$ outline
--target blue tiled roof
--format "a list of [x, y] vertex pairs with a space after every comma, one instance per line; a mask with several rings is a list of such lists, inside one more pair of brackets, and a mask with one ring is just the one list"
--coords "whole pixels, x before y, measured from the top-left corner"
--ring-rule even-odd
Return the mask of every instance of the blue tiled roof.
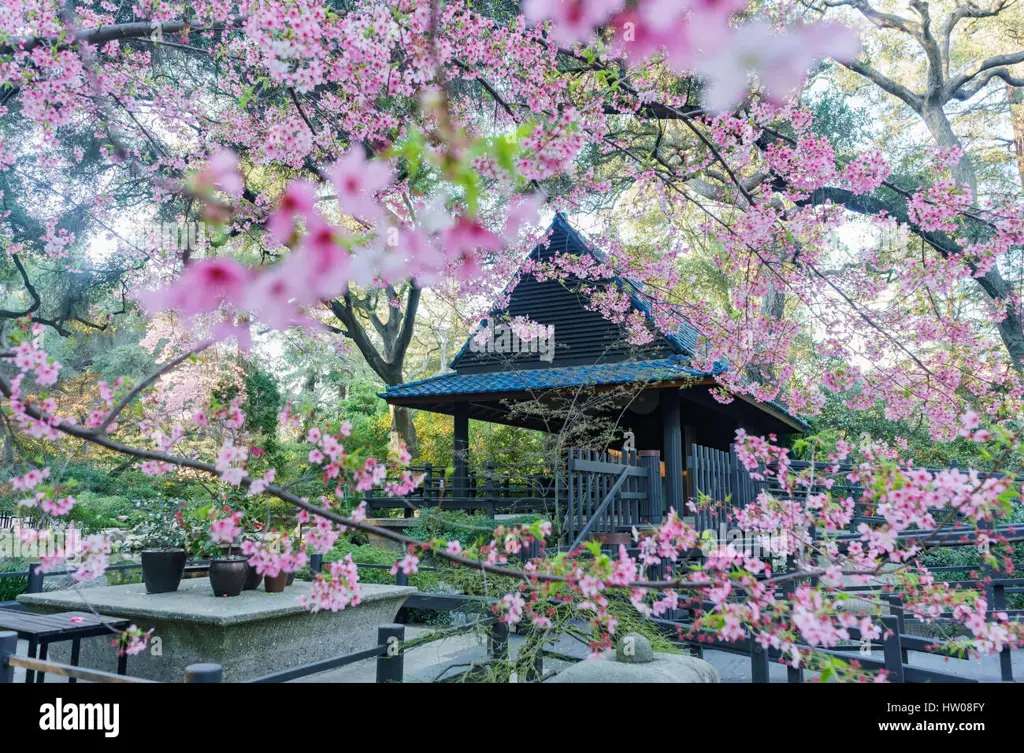
[[712, 376], [720, 371], [706, 372], [694, 370], [685, 365], [686, 356], [673, 356], [668, 358], [639, 361], [632, 361], [541, 369], [532, 369], [459, 375], [452, 373], [390, 387], [378, 396], [383, 398], [422, 397], [514, 392], [584, 386], [670, 381], [679, 379]]

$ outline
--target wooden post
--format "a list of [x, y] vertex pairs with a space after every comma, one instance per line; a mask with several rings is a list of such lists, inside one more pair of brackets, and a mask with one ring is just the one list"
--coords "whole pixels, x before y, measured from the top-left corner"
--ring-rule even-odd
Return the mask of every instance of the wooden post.
[[[1000, 653], [1000, 664], [1001, 680], [1004, 682], [1014, 682], [1013, 675], [1011, 650], [1009, 646], [1005, 646]], [[1006, 609], [1005, 585], [1001, 583], [992, 585], [993, 595], [993, 609], [997, 611], [1001, 611]]]
[[395, 578], [395, 582], [397, 586], [408, 586], [408, 576], [403, 570], [400, 565], [396, 571]]
[[311, 576], [322, 573], [323, 568], [323, 555], [319, 553], [315, 553], [310, 556], [310, 570]]
[[42, 563], [34, 563], [29, 565], [29, 575], [26, 589], [26, 593], [33, 594], [43, 592], [43, 580], [44, 576], [42, 570]]
[[0, 633], [0, 684], [8, 684], [14, 682], [14, 667], [8, 664], [9, 657], [16, 656], [18, 639], [17, 633], [13, 631], [4, 631]]
[[507, 659], [508, 653], [508, 624], [499, 620], [495, 620], [491, 627], [489, 639], [489, 652], [492, 659], [499, 660], [503, 660]]
[[662, 409], [663, 421], [663, 435], [665, 470], [665, 490], [664, 511], [671, 507], [675, 509], [680, 516], [684, 516], [684, 494], [682, 474], [682, 434], [680, 416], [680, 399], [678, 389], [670, 388], [663, 391]]
[[404, 680], [404, 649], [402, 645], [405, 638], [405, 626], [400, 624], [388, 624], [379, 626], [378, 631], [378, 644], [386, 647], [385, 653], [376, 659], [376, 683], [382, 683], [393, 682], [400, 683]]
[[493, 510], [497, 502], [497, 494], [495, 490], [494, 476], [495, 468], [493, 461], [488, 460], [485, 466], [485, 481], [484, 486], [486, 507]]
[[646, 497], [640, 507], [640, 517], [642, 521], [657, 525], [661, 521], [663, 514], [663, 508], [660, 465], [661, 467], [660, 450], [641, 450], [638, 454], [639, 464], [647, 470], [646, 485]]
[[577, 530], [576, 519], [577, 512], [576, 507], [576, 498], [577, 490], [575, 464], [576, 450], [573, 448], [568, 448], [567, 457], [567, 507], [565, 517], [566, 542], [571, 542], [575, 540]]
[[695, 496], [694, 471], [691, 462], [693, 455], [693, 449], [696, 444], [696, 440], [697, 434], [696, 427], [691, 424], [684, 424], [682, 428], [683, 444], [683, 452], [684, 466], [686, 473], [684, 488], [684, 499], [688, 499]]
[[453, 478], [454, 496], [459, 497], [468, 497], [468, 468], [469, 428], [469, 407], [467, 402], [455, 404], [454, 413], [453, 452], [454, 480]]
[[[905, 616], [901, 598], [898, 594], [889, 595], [890, 610], [890, 614], [896, 617], [897, 621], [898, 631], [901, 635], [906, 633], [905, 628]], [[905, 665], [909, 663], [908, 652], [904, 648], [901, 654], [902, 661]]]
[[212, 683], [221, 683], [223, 679], [223, 672], [221, 664], [207, 663], [191, 664], [186, 667], [184, 678], [185, 683], [207, 684]]
[[538, 539], [534, 539], [528, 544], [523, 544], [518, 555], [521, 562], [525, 563], [533, 559], [540, 557], [541, 553], [541, 541]]
[[903, 653], [901, 647], [898, 618], [893, 615], [880, 617], [887, 635], [883, 639], [884, 664], [888, 674], [888, 682], [893, 683], [904, 683], [903, 666]]
[[751, 659], [752, 683], [770, 683], [770, 677], [769, 658], [768, 651], [764, 648], [752, 638], [750, 639], [751, 651]]
[[432, 463], [424, 463], [424, 479], [421, 488], [421, 492], [423, 500], [424, 506], [431, 507], [433, 472]]
[[[987, 561], [983, 561], [982, 566], [982, 577], [984, 581], [984, 593], [986, 601], [989, 605], [994, 605], [994, 591], [990, 581], [998, 575], [995, 570]], [[979, 530], [988, 530], [992, 528], [992, 522], [988, 520], [979, 520], [978, 527]], [[982, 557], [989, 557], [988, 545], [987, 543]]]

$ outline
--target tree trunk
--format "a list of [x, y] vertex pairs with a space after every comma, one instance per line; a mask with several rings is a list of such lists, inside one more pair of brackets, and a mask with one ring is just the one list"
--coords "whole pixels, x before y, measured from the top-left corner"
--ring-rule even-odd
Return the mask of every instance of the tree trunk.
[[0, 423], [0, 433], [3, 437], [3, 464], [10, 469], [13, 474], [14, 471], [14, 449], [10, 434], [6, 432], [2, 423]]
[[[921, 115], [928, 129], [938, 146], [947, 149], [954, 147], [963, 148], [959, 139], [956, 135], [942, 106], [926, 103], [922, 109]], [[951, 167], [953, 178], [959, 183], [967, 187], [971, 198], [971, 203], [976, 203], [977, 197], [977, 178], [973, 167], [966, 152], [960, 162]]]
[[1014, 137], [1014, 150], [1022, 187], [1024, 187], [1024, 88], [1014, 86], [1007, 84], [1006, 86]]
[[[343, 334], [353, 341], [373, 371], [389, 386], [403, 384], [404, 361], [412, 335], [413, 327], [422, 292], [415, 286], [410, 286], [404, 316], [390, 309], [387, 321], [381, 323], [371, 305], [361, 304], [362, 309], [375, 327], [383, 342], [383, 354], [378, 351], [353, 308], [353, 300], [347, 295], [330, 303], [330, 309], [344, 326]], [[391, 421], [389, 444], [392, 449], [397, 449], [399, 442], [403, 441], [412, 457], [417, 458], [419, 454], [418, 443], [410, 409], [399, 406], [389, 406]], [[396, 295], [389, 290], [388, 301]]]
[[408, 407], [391, 405], [389, 407], [391, 417], [390, 446], [392, 450], [397, 450], [400, 442], [404, 442], [407, 450], [414, 459], [419, 456], [418, 440], [411, 411]]

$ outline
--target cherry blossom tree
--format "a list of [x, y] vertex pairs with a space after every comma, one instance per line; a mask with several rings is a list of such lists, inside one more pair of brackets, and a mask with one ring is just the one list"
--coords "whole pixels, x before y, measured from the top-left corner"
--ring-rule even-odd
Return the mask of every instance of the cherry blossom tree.
[[[641, 556], [609, 556], [595, 547], [513, 568], [507, 561], [527, 544], [551, 535], [551, 522], [497, 529], [488, 543], [464, 551], [458, 541], [417, 542], [368, 524], [357, 496], [379, 485], [399, 497], [417, 488], [407, 445], [380, 459], [346, 446], [348, 424], [317, 425], [293, 405], [282, 410], [280, 424], [304, 435], [323, 487], [318, 499], [299, 496], [277, 481], [287, 468], [255, 473], [241, 405], [203, 404], [204, 396], [168, 408], [160, 387], [225, 340], [248, 350], [253, 330], [323, 332], [332, 314], [384, 381], [398, 380], [425, 288], [452, 299], [486, 298], [521, 267], [522, 249], [544, 239], [535, 219], [542, 205], [572, 212], [621, 183], [653, 203], [673, 226], [698, 213], [716, 247], [713, 261], [730, 281], [728, 312], [689, 295], [677, 261], [688, 250], [675, 242], [639, 258], [609, 232], [603, 262], [559, 256], [521, 271], [574, 286], [637, 345], [688, 322], [701, 333], [695, 368], [717, 369], [717, 399], [784, 400], [797, 413], [813, 414], [827, 392], [842, 394], [852, 409], [882, 403], [893, 416], [924, 415], [937, 441], [967, 438], [985, 450], [997, 471], [1020, 448], [1014, 430], [1022, 392], [1013, 327], [1020, 327], [1020, 294], [1006, 287], [992, 290], [981, 327], [919, 303], [995, 277], [1018, 257], [1023, 238], [1019, 196], [980, 205], [961, 152], [944, 131], [942, 102], [920, 102], [921, 117], [942, 136], [926, 183], [905, 192], [906, 213], [867, 209], [887, 232], [903, 221], [939, 252], [916, 259], [906, 249], [870, 248], [840, 274], [829, 272], [843, 206], [857, 210], [890, 184], [890, 166], [877, 150], [841, 160], [796, 99], [809, 67], [828, 55], [860, 72], [858, 35], [838, 22], [808, 23], [783, 7], [757, 11], [744, 2], [535, 0], [485, 16], [459, 1], [202, 0], [137, 4], [4, 0], [0, 32], [0, 165], [61, 193], [73, 187], [85, 225], [73, 233], [40, 201], [35, 238], [19, 218], [3, 217], [7, 254], [66, 265], [66, 248], [102, 227], [137, 269], [132, 298], [161, 326], [183, 332], [154, 375], [97, 386], [88, 420], [65, 415], [45, 390], [59, 380], [61, 366], [41, 345], [42, 321], [7, 319], [0, 348], [4, 421], [41, 442], [68, 437], [135, 459], [149, 475], [191, 471], [295, 506], [308, 534], [298, 551], [280, 535], [245, 545], [262, 572], [293, 571], [350, 528], [372, 530], [407, 547], [396, 568], [412, 574], [425, 554], [519, 581], [494, 607], [501, 620], [551, 627], [563, 602], [592, 623], [594, 651], [609, 646], [617, 625], [606, 594], [620, 589], [644, 616], [688, 606], [698, 611], [693, 631], [735, 641], [747, 635], [782, 652], [788, 662], [863, 680], [863, 671], [813, 654], [858, 632], [877, 636], [877, 613], [844, 610], [843, 586], [876, 581], [905, 592], [908, 609], [927, 618], [950, 613], [970, 628], [969, 649], [985, 653], [1022, 643], [1020, 626], [990, 612], [984, 592], [945, 589], [919, 561], [944, 539], [932, 530], [955, 523], [974, 537], [987, 566], [1007, 567], [995, 550], [1020, 538], [999, 524], [1012, 507], [1016, 481], [977, 471], [922, 472], [896, 448], [865, 440], [818, 447], [828, 466], [815, 477], [791, 471], [789, 451], [769, 437], [737, 436], [744, 465], [777, 485], [734, 517], [751, 534], [781, 537], [789, 569], [777, 573], [766, 559], [728, 547], [713, 548], [696, 571], [682, 566], [699, 539], [684, 510], [673, 510], [653, 534], [638, 537]], [[206, 249], [168, 248], [121, 231], [144, 211], [147, 220], [204, 221], [213, 233]], [[45, 468], [32, 468], [9, 483], [24, 507], [64, 516], [76, 502]], [[350, 558], [317, 577], [308, 608], [337, 610], [359, 603], [359, 576]], [[847, 460], [883, 524], [862, 525], [852, 541], [839, 535], [852, 520], [853, 499], [829, 493]], [[85, 541], [76, 577], [94, 580], [106, 567], [110, 544], [99, 535]], [[614, 274], [634, 280], [652, 315], [630, 314], [623, 290], [602, 283]], [[800, 335], [816, 337], [821, 361], [799, 372], [790, 357]], [[629, 125], [661, 121], [653, 148], [637, 150]], [[103, 166], [87, 190], [70, 179], [88, 152]], [[934, 53], [926, 5], [911, 32]], [[982, 83], [981, 70], [949, 90], [949, 99]], [[238, 520], [227, 512], [216, 531], [233, 539]], [[648, 581], [646, 567], [673, 564], [665, 580]], [[961, 79], [944, 70], [942, 92]], [[786, 297], [800, 316], [786, 317]]]

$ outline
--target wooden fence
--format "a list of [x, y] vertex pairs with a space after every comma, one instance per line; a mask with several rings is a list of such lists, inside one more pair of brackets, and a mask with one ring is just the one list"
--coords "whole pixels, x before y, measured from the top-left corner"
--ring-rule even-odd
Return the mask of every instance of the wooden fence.
[[[687, 466], [691, 486], [690, 493], [695, 500], [702, 494], [709, 498], [708, 504], [699, 507], [696, 517], [697, 530], [716, 529], [726, 521], [730, 510], [748, 505], [763, 491], [778, 493], [781, 486], [772, 475], [756, 480], [738, 459], [734, 444], [726, 451], [693, 444]], [[795, 474], [814, 469], [816, 479], [832, 481], [829, 490], [833, 497], [851, 497], [854, 501], [854, 513], [849, 530], [854, 532], [861, 523], [880, 524], [885, 520], [877, 515], [872, 504], [863, 501], [864, 487], [847, 477], [857, 469], [854, 465], [792, 460], [789, 467]], [[816, 480], [814, 484], [802, 488], [796, 493], [805, 495], [812, 491], [823, 491], [827, 487]], [[950, 469], [922, 468], [932, 474], [947, 470], [957, 470], [955, 463]], [[1008, 474], [995, 472], [991, 475], [1001, 479]], [[759, 474], [765, 474], [762, 467]]]
[[651, 502], [655, 485], [660, 492], [660, 479], [655, 476], [657, 469], [653, 463], [641, 464], [641, 457], [635, 451], [622, 453], [616, 458], [609, 457], [608, 453], [571, 449], [568, 458], [568, 497], [563, 527], [570, 542], [569, 549], [574, 549], [593, 535], [630, 531], [632, 527], [660, 521], [661, 509], [655, 510]]

